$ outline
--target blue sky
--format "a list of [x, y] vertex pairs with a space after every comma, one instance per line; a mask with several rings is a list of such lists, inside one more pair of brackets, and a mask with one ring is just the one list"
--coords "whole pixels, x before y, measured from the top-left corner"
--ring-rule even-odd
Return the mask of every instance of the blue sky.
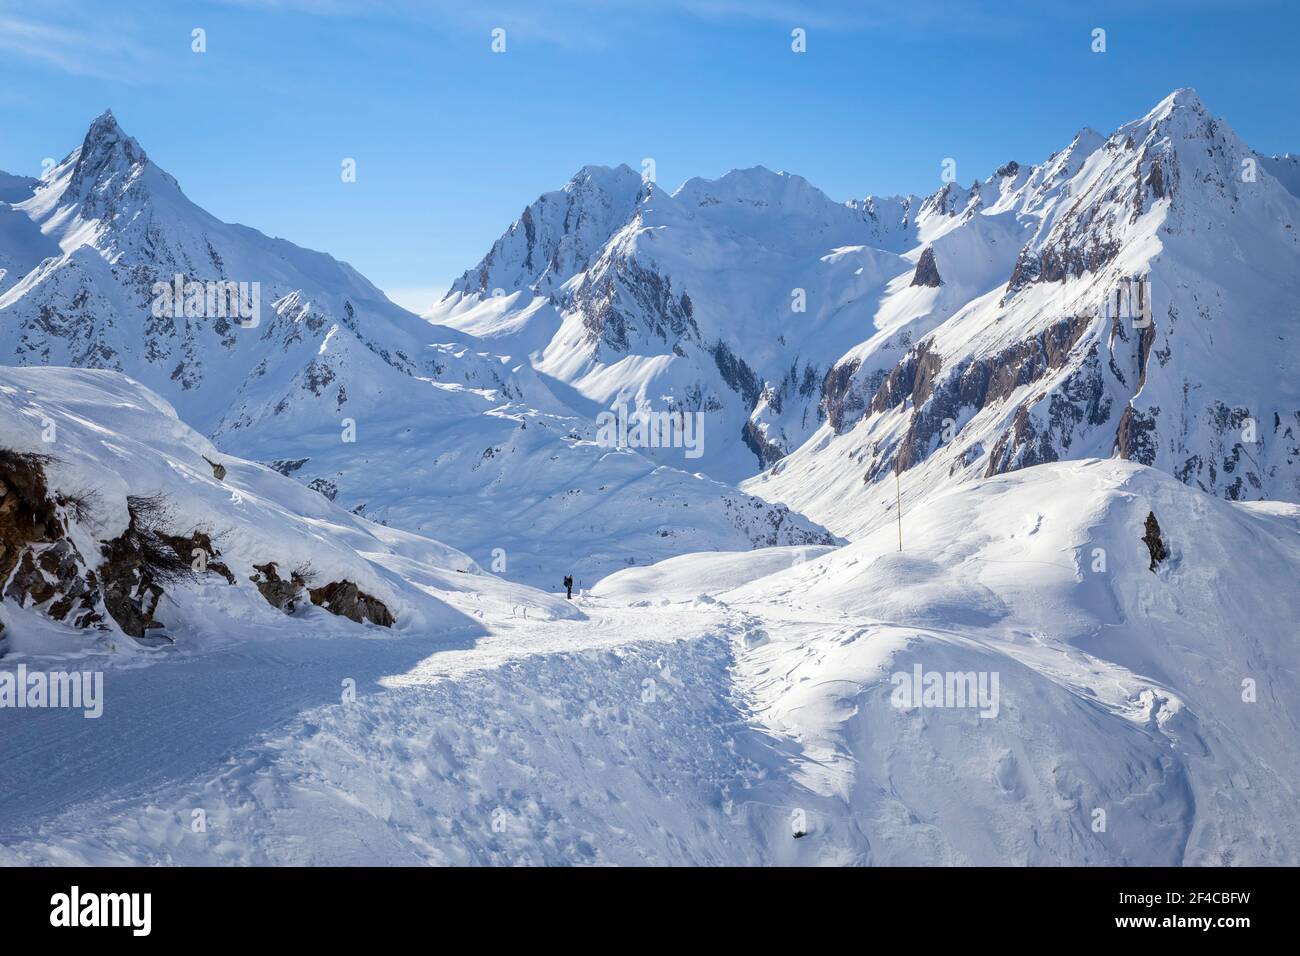
[[[1191, 86], [1253, 146], [1265, 152], [1300, 152], [1296, 105], [1300, 92], [1300, 11], [1287, 3], [1166, 0], [1144, 3], [958, 2], [842, 3], [783, 0], [569, 0], [522, 2], [411, 0], [226, 0], [219, 2], [0, 0], [0, 170], [31, 174], [78, 145], [90, 120], [107, 106], [190, 197], [216, 215], [346, 259], [407, 307], [425, 304], [480, 258], [527, 203], [586, 164], [655, 161], [661, 186], [758, 164], [799, 173], [837, 199], [937, 189], [943, 158], [954, 157], [961, 182], [983, 177], [1007, 159], [1038, 162], [1087, 124], [1103, 132], [1140, 115], [1175, 87]], [[791, 29], [807, 30], [807, 53], [791, 52]], [[340, 181], [344, 157], [357, 160], [357, 182]], [[191, 52], [191, 30], [206, 30], [207, 53]], [[506, 52], [493, 54], [491, 30], [505, 29]], [[1106, 29], [1106, 53], [1091, 52], [1095, 28]]]

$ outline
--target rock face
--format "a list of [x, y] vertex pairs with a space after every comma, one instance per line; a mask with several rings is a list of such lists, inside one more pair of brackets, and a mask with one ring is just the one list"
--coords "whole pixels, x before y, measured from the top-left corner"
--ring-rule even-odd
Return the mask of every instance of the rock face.
[[310, 598], [313, 604], [320, 606], [334, 614], [348, 618], [359, 623], [368, 622], [390, 628], [394, 622], [394, 617], [386, 606], [378, 599], [362, 591], [352, 582], [344, 580], [309, 590]]
[[1154, 513], [1150, 512], [1145, 520], [1143, 540], [1147, 547], [1150, 555], [1149, 571], [1155, 572], [1159, 564], [1168, 557], [1168, 551], [1161, 534], [1161, 530]]
[[50, 495], [45, 474], [48, 457], [0, 449], [0, 577], [1, 597], [22, 606], [44, 606], [46, 615], [84, 629], [101, 623], [104, 618], [100, 580], [67, 534], [68, 523], [84, 502]]
[[390, 628], [396, 620], [385, 604], [377, 598], [360, 590], [356, 584], [347, 580], [334, 581], [316, 589], [308, 587], [315, 575], [309, 567], [303, 565], [291, 572], [287, 580], [282, 578], [274, 562], [254, 566], [257, 573], [251, 579], [268, 603], [287, 614], [292, 615], [303, 598], [304, 590], [313, 605], [319, 606], [333, 614], [361, 623], [368, 622]]
[[[41, 609], [47, 617], [81, 628], [103, 627], [107, 616], [128, 636], [138, 638], [165, 625], [154, 618], [166, 586], [196, 579], [200, 569], [220, 575], [233, 585], [234, 579], [205, 531], [195, 530], [183, 535], [171, 532], [168, 504], [159, 496], [127, 496], [128, 527], [117, 537], [99, 542], [98, 553], [83, 554], [74, 541], [73, 526], [92, 524], [90, 513], [95, 506], [95, 495], [73, 496], [50, 492], [45, 469], [53, 460], [47, 456], [0, 451], [0, 596], [21, 606]], [[196, 556], [202, 554], [202, 561], [195, 567]]]
[[301, 597], [301, 593], [308, 583], [311, 575], [303, 568], [292, 571], [288, 580], [281, 577], [274, 561], [260, 565], [253, 565], [256, 572], [251, 579], [267, 602], [286, 614], [293, 614]]
[[911, 286], [938, 287], [942, 284], [936, 261], [933, 247], [927, 246], [921, 255], [911, 282]]

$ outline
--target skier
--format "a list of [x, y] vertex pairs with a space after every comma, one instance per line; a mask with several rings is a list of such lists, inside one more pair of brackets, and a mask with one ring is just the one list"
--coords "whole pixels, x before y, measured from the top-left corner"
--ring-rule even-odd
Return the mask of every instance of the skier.
[[571, 575], [566, 575], [563, 582], [567, 592], [567, 598], [571, 600], [572, 598], [573, 579]]

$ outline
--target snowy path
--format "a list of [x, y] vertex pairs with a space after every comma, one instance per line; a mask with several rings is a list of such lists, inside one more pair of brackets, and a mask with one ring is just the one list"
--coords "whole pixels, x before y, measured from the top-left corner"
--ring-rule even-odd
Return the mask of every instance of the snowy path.
[[690, 607], [627, 608], [583, 596], [577, 599], [577, 606], [587, 614], [588, 620], [542, 622], [528, 619], [526, 610], [520, 609], [520, 616], [496, 620], [490, 633], [479, 638], [470, 646], [442, 651], [426, 657], [405, 673], [383, 680], [384, 686], [405, 686], [428, 683], [441, 679], [458, 678], [478, 670], [494, 668], [526, 656], [611, 648], [634, 641], [654, 641], [671, 642], [699, 637], [702, 630], [722, 621], [724, 615], [708, 606]]
[[[0, 862], [187, 863], [760, 862], [768, 836], [786, 826], [782, 791], [789, 788], [788, 749], [751, 725], [747, 711], [729, 692], [735, 615], [718, 606], [618, 607], [587, 599], [588, 621], [492, 621], [489, 634], [462, 643], [380, 639], [349, 642], [303, 638], [181, 662], [108, 674], [105, 716], [96, 722], [68, 712], [8, 712], [0, 716], [8, 743], [0, 808]], [[342, 678], [356, 679], [359, 698], [349, 705], [338, 702]], [[205, 814], [206, 832], [194, 833], [195, 811]]]
[[[0, 803], [0, 863], [191, 864], [650, 864], [861, 863], [913, 859], [956, 864], [1001, 854], [1021, 839], [1031, 765], [1060, 758], [1020, 751], [1021, 722], [1011, 725], [1004, 745], [973, 752], [1014, 799], [970, 814], [940, 795], [953, 784], [925, 739], [986, 728], [927, 718], [927, 736], [895, 748], [916, 719], [887, 706], [879, 667], [919, 629], [808, 608], [786, 593], [756, 605], [686, 602], [633, 608], [590, 596], [579, 602], [586, 619], [534, 621], [497, 615], [485, 622], [486, 633], [439, 640], [297, 638], [227, 650], [180, 662], [108, 673], [105, 716], [96, 722], [65, 711], [0, 713], [8, 743]], [[988, 846], [972, 852], [908, 810], [927, 803], [962, 820], [965, 833], [989, 832]], [[1134, 754], [1149, 749], [1147, 740], [1097, 707], [1098, 734], [1127, 734]], [[791, 840], [792, 813], [819, 835], [816, 840]], [[980, 650], [952, 633], [954, 661]], [[356, 680], [357, 700], [340, 702], [343, 679]], [[1166, 788], [1158, 773], [1147, 785]]]
[[[104, 714], [96, 719], [84, 719], [80, 710], [0, 710], [5, 759], [0, 762], [0, 843], [8, 842], [16, 828], [72, 804], [110, 798], [126, 787], [143, 790], [210, 766], [233, 747], [285, 721], [303, 709], [339, 700], [344, 677], [355, 679], [359, 695], [395, 669], [414, 665], [438, 646], [431, 641], [408, 638], [340, 640], [285, 636], [274, 641], [239, 645], [194, 658], [133, 668], [107, 668], [104, 673]], [[75, 669], [98, 666], [85, 662], [69, 665]], [[445, 640], [455, 647], [454, 635]]]

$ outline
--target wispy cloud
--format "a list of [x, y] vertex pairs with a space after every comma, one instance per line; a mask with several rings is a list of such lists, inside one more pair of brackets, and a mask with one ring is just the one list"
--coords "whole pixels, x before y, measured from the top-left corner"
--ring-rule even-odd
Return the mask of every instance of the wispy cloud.
[[499, 25], [523, 36], [567, 46], [588, 44], [597, 37], [647, 20], [660, 21], [667, 16], [683, 16], [718, 23], [770, 23], [788, 27], [829, 28], [848, 31], [878, 26], [878, 20], [863, 15], [861, 5], [846, 1], [813, 3], [796, 0], [659, 0], [648, 5], [644, 0], [553, 0], [543, 8], [533, 0], [490, 0], [468, 4], [460, 0], [217, 0], [231, 6], [317, 16], [440, 22], [475, 29]]
[[103, 79], [114, 79], [130, 82], [139, 78], [149, 59], [149, 52], [122, 35], [120, 30], [74, 29], [0, 11], [0, 53], [22, 59], [73, 75]]

